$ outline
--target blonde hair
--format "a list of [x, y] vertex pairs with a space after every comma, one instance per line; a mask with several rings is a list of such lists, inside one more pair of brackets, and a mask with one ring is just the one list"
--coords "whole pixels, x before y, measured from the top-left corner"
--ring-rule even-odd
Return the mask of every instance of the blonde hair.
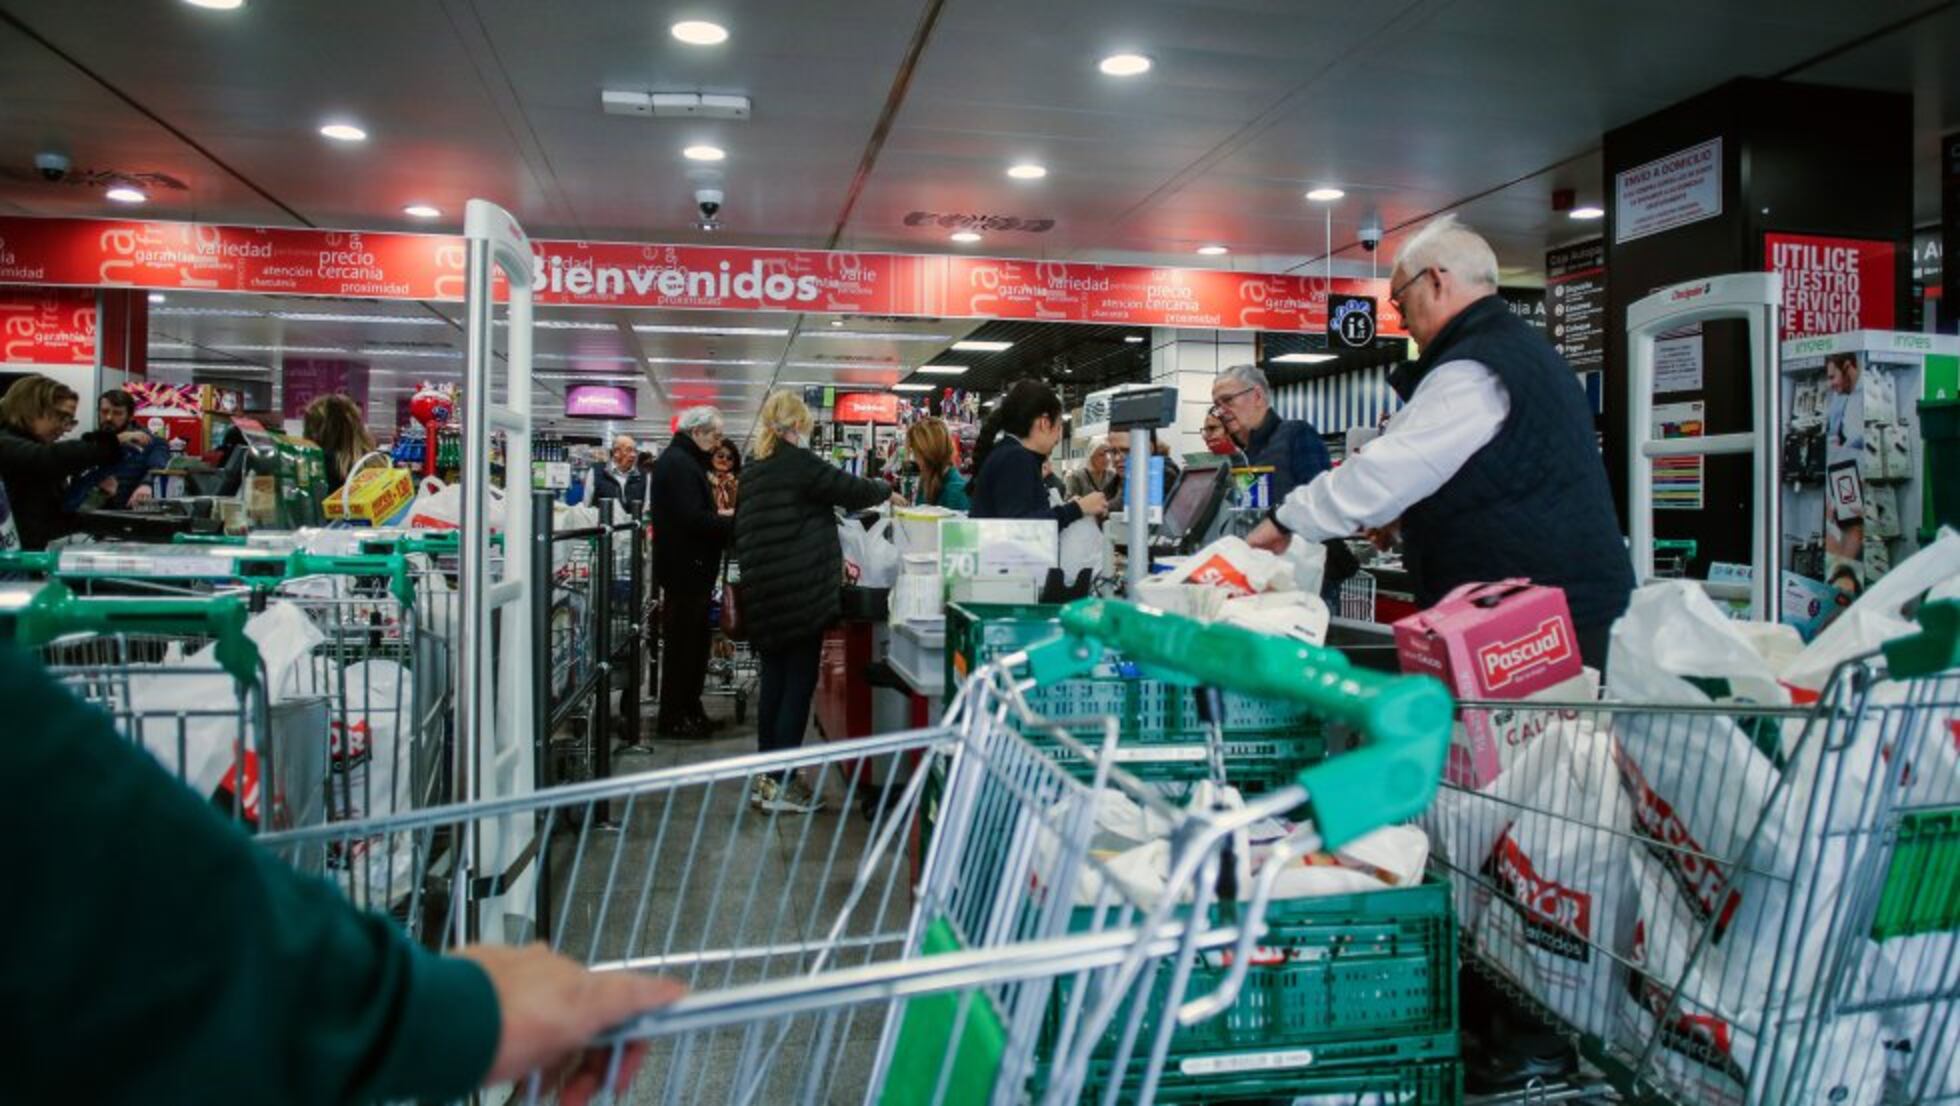
[[79, 395], [70, 387], [48, 376], [35, 373], [15, 381], [0, 400], [0, 421], [26, 433], [34, 419], [55, 414], [58, 405], [69, 400], [79, 401]]
[[811, 412], [800, 396], [790, 391], [776, 391], [765, 400], [758, 414], [758, 427], [753, 454], [759, 460], [769, 458], [786, 435], [807, 436], [814, 423]]
[[317, 397], [305, 409], [303, 420], [303, 435], [318, 445], [325, 454], [335, 460], [343, 479], [353, 476], [353, 467], [363, 456], [376, 450], [376, 443], [366, 427], [359, 407], [347, 396], [340, 394], [328, 394]]
[[954, 442], [944, 422], [938, 418], [925, 418], [913, 424], [907, 432], [906, 443], [920, 470], [919, 502], [925, 504], [936, 502], [954, 462]]

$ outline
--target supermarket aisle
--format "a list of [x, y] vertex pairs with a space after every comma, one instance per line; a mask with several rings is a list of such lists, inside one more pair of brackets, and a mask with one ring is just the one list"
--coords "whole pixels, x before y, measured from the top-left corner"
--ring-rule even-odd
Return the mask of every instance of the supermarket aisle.
[[[589, 835], [584, 856], [578, 855], [576, 826], [561, 834], [553, 849], [554, 885], [565, 889], [554, 906], [564, 952], [580, 959], [663, 958], [661, 970], [702, 990], [795, 973], [839, 910], [872, 826], [856, 809], [842, 809], [845, 785], [833, 776], [822, 784], [827, 808], [810, 817], [762, 815], [746, 802], [746, 781], [688, 788], [613, 809], [616, 830]], [[813, 1025], [806, 1018], [784, 1033], [775, 1025], [756, 1033], [728, 1032], [697, 1041], [678, 1069], [672, 1048], [655, 1048], [627, 1102], [727, 1102], [736, 1072], [767, 1073], [756, 1102], [793, 1100], [797, 1080], [809, 1074]], [[732, 724], [732, 702], [711, 697], [706, 704], [710, 715], [731, 723], [715, 740], [662, 743], [615, 753], [617, 775], [700, 764], [754, 752], [754, 726]], [[840, 1103], [861, 1094], [880, 1027], [862, 1011], [834, 1027], [846, 1044], [823, 1080]], [[901, 932], [911, 906], [907, 881], [898, 879], [881, 911], [875, 901], [854, 911], [849, 932], [863, 934]], [[861, 963], [872, 951], [861, 943], [839, 955]]]

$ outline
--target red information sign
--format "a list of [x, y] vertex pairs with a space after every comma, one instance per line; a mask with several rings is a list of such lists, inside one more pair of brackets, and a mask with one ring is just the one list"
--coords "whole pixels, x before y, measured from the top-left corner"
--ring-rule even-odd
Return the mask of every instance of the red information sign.
[[[1381, 280], [943, 256], [534, 240], [538, 303], [551, 305], [857, 313], [905, 316], [1010, 318], [1105, 324], [1324, 332], [1328, 293], [1374, 297], [1381, 303], [1380, 334], [1405, 334]], [[456, 301], [463, 296], [465, 251], [462, 239], [438, 236], [148, 222], [0, 217], [0, 282]]]
[[1893, 242], [1778, 233], [1765, 234], [1765, 268], [1783, 275], [1783, 339], [1832, 334], [1863, 329], [1889, 329], [1895, 326], [1897, 247]]
[[48, 288], [0, 288], [0, 362], [12, 364], [93, 365], [95, 360], [97, 316], [94, 292], [84, 289]]
[[837, 396], [833, 416], [835, 422], [842, 423], [866, 423], [897, 424], [899, 416], [899, 398], [895, 393], [844, 393]]

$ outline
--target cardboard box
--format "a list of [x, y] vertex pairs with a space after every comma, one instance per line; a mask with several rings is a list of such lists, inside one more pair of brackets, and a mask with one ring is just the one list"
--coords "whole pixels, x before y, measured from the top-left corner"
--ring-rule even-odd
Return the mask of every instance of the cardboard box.
[[[1582, 677], [1583, 667], [1567, 603], [1561, 590], [1514, 579], [1491, 583], [1473, 583], [1459, 587], [1434, 606], [1393, 624], [1402, 671], [1437, 676], [1459, 697], [1467, 699], [1521, 699]], [[1494, 726], [1489, 711], [1471, 711], [1452, 749], [1446, 776], [1454, 784], [1480, 788], [1495, 780], [1516, 750], [1504, 745], [1505, 734]]]
[[379, 526], [392, 520], [415, 499], [415, 484], [406, 469], [370, 467], [359, 470], [345, 486], [330, 493], [322, 505], [328, 518], [362, 522], [372, 526]]

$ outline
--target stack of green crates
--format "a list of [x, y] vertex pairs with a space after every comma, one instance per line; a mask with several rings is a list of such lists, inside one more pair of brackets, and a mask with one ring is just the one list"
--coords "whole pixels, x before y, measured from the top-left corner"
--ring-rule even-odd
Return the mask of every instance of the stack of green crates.
[[[1268, 931], [1236, 1003], [1220, 1017], [1175, 1032], [1162, 1073], [1158, 1101], [1174, 1103], [1285, 1102], [1308, 1096], [1348, 1096], [1357, 1100], [1444, 1106], [1459, 1102], [1455, 927], [1447, 881], [1433, 880], [1412, 888], [1272, 902], [1267, 913]], [[1049, 718], [1119, 717], [1119, 755], [1133, 775], [1171, 787], [1207, 776], [1204, 729], [1192, 690], [1143, 677], [1112, 655], [1094, 676], [1037, 690], [1029, 699], [1036, 711]], [[1328, 733], [1321, 722], [1294, 705], [1223, 695], [1227, 780], [1248, 793], [1279, 786], [1328, 754]], [[1057, 606], [952, 604], [947, 613], [948, 687], [980, 665], [1059, 633]], [[1116, 1073], [1112, 1063], [1122, 1028], [1120, 1021], [1098, 1047], [1083, 1101], [1095, 1102]], [[1228, 971], [1217, 956], [1194, 965], [1186, 998], [1209, 993]], [[1151, 1003], [1124, 1084], [1134, 1086], [1163, 1003]], [[1089, 725], [1070, 728], [1080, 739], [1100, 739], [1100, 731]], [[1051, 1018], [1064, 1007], [1066, 990], [1053, 999]], [[1161, 968], [1157, 988], [1168, 986], [1169, 964]], [[1091, 924], [1086, 908], [1077, 911], [1079, 925]]]

